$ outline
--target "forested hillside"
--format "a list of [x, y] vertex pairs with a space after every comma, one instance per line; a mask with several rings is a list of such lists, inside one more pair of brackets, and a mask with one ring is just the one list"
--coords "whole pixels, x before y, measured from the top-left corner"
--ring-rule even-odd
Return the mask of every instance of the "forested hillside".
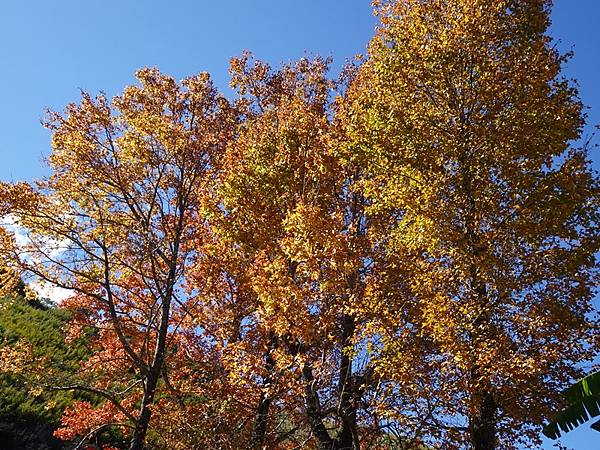
[[[51, 435], [58, 426], [64, 409], [74, 399], [71, 393], [57, 393], [45, 392], [29, 382], [27, 375], [4, 373], [0, 375], [0, 449], [30, 449], [35, 450], [72, 448]], [[17, 343], [28, 343], [37, 355], [52, 358], [54, 363], [65, 367], [65, 370], [74, 370], [77, 363], [85, 353], [83, 347], [68, 347], [64, 341], [62, 330], [67, 321], [68, 316], [66, 312], [38, 302], [28, 302], [20, 297], [0, 299], [0, 353], [8, 347]]]

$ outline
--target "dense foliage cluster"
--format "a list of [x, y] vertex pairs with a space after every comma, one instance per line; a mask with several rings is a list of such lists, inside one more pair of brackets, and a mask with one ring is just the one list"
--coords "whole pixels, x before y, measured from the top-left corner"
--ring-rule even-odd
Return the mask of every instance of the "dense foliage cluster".
[[[41, 392], [76, 392], [80, 398], [64, 397], [40, 416], [50, 424], [63, 411], [55, 437], [91, 448], [222, 449], [511, 449], [539, 445], [541, 428], [561, 406], [560, 390], [583, 374], [582, 362], [593, 360], [598, 346], [600, 321], [592, 301], [598, 276], [600, 182], [590, 167], [586, 148], [575, 148], [585, 119], [575, 88], [559, 75], [564, 61], [547, 35], [550, 0], [388, 0], [374, 3], [381, 22], [367, 52], [335, 80], [328, 75], [329, 61], [316, 56], [274, 69], [247, 53], [231, 60], [232, 101], [218, 92], [206, 73], [179, 82], [153, 68], [137, 71], [138, 83], [112, 99], [84, 94], [80, 104], [70, 104], [64, 113], [50, 113], [46, 124], [53, 132], [50, 176], [36, 183], [0, 184], [0, 214], [10, 218], [11, 226], [0, 230], [0, 246], [10, 271], [73, 293], [56, 311], [44, 311], [50, 321], [69, 311], [64, 344], [54, 327], [47, 340], [10, 338], [4, 354], [2, 389], [12, 389], [12, 376], [24, 377]], [[68, 358], [68, 370], [57, 363], [56, 358]], [[15, 318], [26, 308], [13, 304]]]

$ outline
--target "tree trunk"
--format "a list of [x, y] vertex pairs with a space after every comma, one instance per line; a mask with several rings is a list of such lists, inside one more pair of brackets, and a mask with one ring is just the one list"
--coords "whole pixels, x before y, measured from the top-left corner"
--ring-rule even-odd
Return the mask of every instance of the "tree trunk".
[[356, 424], [357, 416], [356, 397], [356, 393], [352, 371], [352, 360], [343, 350], [349, 345], [355, 329], [355, 322], [352, 316], [346, 314], [343, 316], [342, 331], [342, 338], [341, 345], [342, 349], [340, 361], [339, 382], [338, 388], [339, 392], [339, 408], [338, 413], [342, 420], [342, 427], [339, 435], [337, 439], [338, 443], [336, 447], [340, 450], [351, 450], [359, 448], [359, 443], [354, 441], [357, 435]]
[[[253, 431], [251, 446], [252, 450], [260, 450], [263, 448], [267, 432], [268, 418], [271, 401], [269, 394], [263, 390], [261, 394], [256, 414], [256, 420]], [[264, 380], [263, 388], [269, 389], [273, 381], [271, 375], [275, 365], [275, 361], [272, 356], [272, 352], [276, 346], [276, 340], [274, 335], [272, 332], [269, 339], [269, 347], [265, 355], [265, 367], [267, 375]]]
[[305, 383], [305, 394], [306, 408], [311, 430], [317, 441], [317, 450], [336, 450], [336, 442], [330, 435], [323, 423], [320, 400], [315, 385], [311, 364], [307, 361], [303, 367], [302, 372]]
[[160, 372], [154, 373], [151, 371], [146, 380], [146, 387], [141, 406], [138, 420], [136, 424], [130, 446], [130, 450], [143, 450], [145, 447], [145, 440], [151, 416], [151, 411], [150, 406], [152, 405]]
[[470, 418], [470, 423], [469, 428], [472, 446], [474, 450], [496, 450], [496, 418], [497, 406], [491, 394], [487, 392], [481, 396], [479, 404], [479, 409], [475, 416]]
[[259, 450], [263, 449], [267, 430], [269, 409], [270, 408], [271, 400], [267, 394], [263, 392], [260, 397], [256, 415], [256, 420], [253, 431], [252, 438], [252, 442], [251, 446], [252, 450]]
[[[139, 417], [136, 424], [129, 450], [143, 450], [152, 412], [151, 407], [154, 401], [157, 385], [164, 368], [166, 345], [170, 313], [170, 307], [173, 290], [173, 284], [171, 281], [161, 307], [161, 313], [160, 326], [158, 330], [158, 337], [153, 357], [153, 361], [147, 374], [144, 386], [144, 395], [141, 403]], [[172, 265], [169, 275], [169, 280], [173, 280], [175, 269]]]

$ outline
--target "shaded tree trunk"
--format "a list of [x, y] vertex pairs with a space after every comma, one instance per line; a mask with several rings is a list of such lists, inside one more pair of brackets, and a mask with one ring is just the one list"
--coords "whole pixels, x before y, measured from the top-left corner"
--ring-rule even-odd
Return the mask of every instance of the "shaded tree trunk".
[[177, 230], [178, 231], [174, 245], [174, 256], [171, 261], [168, 274], [165, 293], [161, 307], [160, 321], [158, 331], [157, 340], [150, 368], [145, 376], [144, 389], [144, 394], [141, 403], [139, 417], [135, 427], [129, 450], [144, 450], [146, 437], [152, 412], [151, 407], [153, 403], [158, 383], [164, 368], [167, 337], [168, 335], [171, 304], [175, 287], [176, 273], [176, 259], [179, 253], [181, 231], [183, 227], [183, 215], [180, 215]]
[[472, 446], [474, 450], [496, 450], [496, 418], [497, 406], [491, 394], [486, 392], [481, 397], [479, 404], [479, 409], [476, 415], [470, 418], [469, 430]]
[[[256, 419], [253, 430], [251, 446], [252, 450], [260, 450], [263, 448], [267, 432], [269, 411], [270, 407], [272, 401], [268, 393], [262, 390], [256, 414]], [[271, 375], [275, 367], [275, 361], [272, 356], [272, 352], [275, 348], [277, 343], [274, 335], [272, 332], [269, 338], [269, 347], [265, 355], [265, 367], [267, 375], [264, 380], [263, 387], [267, 389], [270, 387], [273, 381]]]
[[[321, 402], [315, 385], [316, 381], [313, 376], [312, 367], [309, 362], [305, 363], [302, 372], [305, 383], [305, 392], [306, 410], [312, 432], [317, 441], [318, 450], [355, 450], [360, 448], [357, 430], [357, 422], [358, 400], [362, 392], [356, 381], [361, 377], [355, 377], [352, 372], [352, 359], [342, 351], [340, 361], [339, 378], [338, 382], [339, 404], [337, 413], [341, 420], [342, 425], [336, 438], [332, 437], [323, 422], [324, 418], [321, 409]], [[344, 315], [342, 326], [342, 349], [348, 345], [355, 329], [355, 322], [353, 317], [349, 315]]]
[[337, 439], [338, 443], [336, 448], [340, 450], [352, 450], [358, 448], [357, 435], [356, 423], [357, 419], [357, 393], [352, 372], [352, 360], [343, 350], [352, 342], [350, 342], [355, 330], [355, 322], [352, 316], [345, 314], [342, 320], [342, 338], [341, 345], [342, 349], [340, 361], [339, 382], [338, 388], [339, 392], [339, 406], [338, 413], [342, 420], [342, 427], [339, 435]]
[[130, 450], [143, 450], [152, 412], [151, 407], [154, 401], [157, 386], [163, 370], [165, 356], [166, 342], [168, 327], [168, 320], [170, 308], [170, 301], [163, 305], [163, 317], [161, 320], [161, 325], [152, 365], [146, 376], [144, 387], [144, 393], [141, 404], [139, 416], [134, 431], [130, 446]]
[[313, 376], [312, 367], [308, 361], [303, 365], [302, 373], [305, 383], [305, 393], [306, 409], [309, 420], [311, 430], [317, 441], [317, 450], [337, 450], [336, 442], [330, 435], [323, 423], [320, 400], [315, 385], [316, 381]]
[[130, 450], [143, 450], [145, 447], [145, 440], [151, 416], [151, 411], [150, 407], [153, 403], [159, 376], [155, 376], [154, 371], [151, 371], [146, 381], [146, 386], [140, 409], [139, 417], [135, 427], [132, 439], [130, 446]]

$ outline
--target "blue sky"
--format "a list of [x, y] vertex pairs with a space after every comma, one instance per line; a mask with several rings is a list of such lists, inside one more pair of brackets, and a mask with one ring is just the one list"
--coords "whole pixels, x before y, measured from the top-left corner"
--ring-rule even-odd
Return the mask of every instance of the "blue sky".
[[[298, 58], [306, 51], [334, 57], [338, 67], [347, 58], [364, 51], [375, 24], [368, 0], [222, 0], [218, 2], [191, 0], [164, 1], [152, 0], [2, 0], [0, 8], [0, 181], [30, 180], [45, 173], [41, 163], [49, 151], [49, 134], [39, 124], [45, 108], [62, 109], [67, 103], [79, 99], [79, 89], [116, 94], [133, 81], [134, 70], [144, 66], [155, 66], [179, 79], [201, 71], [209, 71], [219, 87], [226, 91], [228, 59], [246, 49], [253, 51], [256, 56], [273, 64]], [[551, 34], [560, 40], [559, 47], [564, 50], [574, 49], [576, 55], [565, 71], [566, 76], [579, 80], [581, 97], [589, 109], [589, 124], [584, 135], [589, 136], [600, 119], [600, 0], [556, 0]], [[563, 438], [563, 443], [578, 450], [592, 450], [599, 447], [600, 435], [585, 426]], [[600, 170], [600, 156], [593, 150], [592, 159], [596, 168]]]

